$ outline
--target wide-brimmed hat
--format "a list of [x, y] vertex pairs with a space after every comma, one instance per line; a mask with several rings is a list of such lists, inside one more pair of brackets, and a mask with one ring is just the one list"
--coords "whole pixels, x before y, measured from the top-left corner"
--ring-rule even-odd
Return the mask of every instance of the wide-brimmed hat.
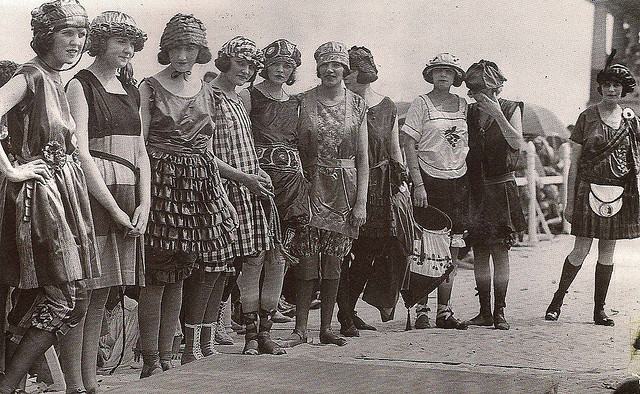
[[88, 16], [83, 6], [76, 0], [57, 0], [44, 3], [31, 12], [31, 27], [34, 34], [47, 33], [53, 33], [54, 31], [64, 27], [73, 27], [88, 28], [89, 24]]
[[324, 64], [331, 62], [336, 62], [344, 65], [348, 70], [349, 66], [349, 55], [346, 47], [344, 43], [335, 41], [329, 41], [319, 46], [317, 50], [315, 51], [314, 56], [318, 67]]
[[232, 59], [234, 57], [244, 59], [252, 63], [256, 69], [262, 68], [264, 63], [264, 56], [262, 51], [257, 46], [254, 41], [242, 36], [237, 36], [224, 44], [218, 52], [218, 57], [225, 56]]
[[102, 42], [111, 37], [126, 37], [130, 39], [133, 45], [135, 53], [143, 49], [147, 36], [141, 29], [137, 27], [135, 20], [130, 16], [124, 13], [117, 11], [105, 11], [94, 18], [89, 27], [89, 54], [95, 56], [101, 50]]
[[466, 72], [465, 83], [468, 89], [472, 92], [479, 92], [486, 89], [493, 89], [502, 87], [506, 79], [496, 63], [485, 60], [480, 60], [479, 62], [472, 64]]
[[432, 71], [437, 68], [448, 68], [454, 70], [456, 74], [455, 76], [453, 85], [457, 87], [461, 86], [462, 82], [465, 78], [465, 71], [460, 67], [458, 58], [450, 53], [440, 53], [429, 61], [423, 71], [423, 78], [429, 83], [433, 84]]
[[160, 53], [157, 58], [161, 64], [169, 64], [167, 55], [169, 50], [182, 45], [197, 45], [201, 48], [196, 63], [203, 64], [208, 63], [211, 59], [211, 54], [206, 37], [206, 28], [202, 21], [190, 14], [184, 14], [178, 13], [172, 17], [166, 25], [161, 37], [160, 44]]
[[294, 44], [285, 39], [278, 39], [264, 48], [264, 66], [265, 68], [279, 61], [284, 61], [295, 67], [299, 67], [301, 64], [301, 53]]

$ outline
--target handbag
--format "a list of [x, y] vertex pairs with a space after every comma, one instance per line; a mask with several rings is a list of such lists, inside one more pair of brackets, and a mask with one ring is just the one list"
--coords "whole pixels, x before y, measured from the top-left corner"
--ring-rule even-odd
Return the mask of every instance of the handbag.
[[588, 200], [589, 200], [589, 205], [592, 211], [598, 216], [608, 218], [617, 214], [623, 206], [623, 200], [622, 198], [624, 190], [624, 186], [612, 185], [602, 185], [590, 183], [590, 188]]

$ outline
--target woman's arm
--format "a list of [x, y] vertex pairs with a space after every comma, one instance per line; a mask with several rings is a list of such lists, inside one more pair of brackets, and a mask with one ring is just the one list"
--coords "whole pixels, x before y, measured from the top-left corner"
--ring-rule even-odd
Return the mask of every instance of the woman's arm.
[[483, 93], [480, 94], [475, 96], [477, 98], [480, 109], [494, 118], [499, 126], [506, 141], [512, 149], [520, 149], [523, 140], [522, 123], [522, 115], [521, 111], [515, 110], [510, 120], [506, 118], [495, 95], [491, 98]]
[[367, 120], [366, 113], [365, 115], [359, 129], [357, 144], [356, 157], [355, 156], [357, 175], [357, 190], [356, 201], [350, 217], [351, 225], [358, 227], [362, 226], [366, 221], [366, 208], [369, 179], [368, 139]]
[[261, 196], [272, 196], [274, 195], [270, 185], [271, 185], [270, 179], [264, 177], [260, 175], [247, 174], [235, 168], [216, 157], [217, 162], [221, 176], [225, 178], [233, 180], [240, 184], [245, 185], [251, 193]]
[[574, 209], [574, 207], [576, 184], [579, 162], [583, 146], [573, 141], [570, 141], [571, 147], [571, 163], [569, 168], [567, 190], [567, 205], [564, 212], [565, 217], [568, 222], [572, 222], [572, 216]]
[[88, 136], [88, 127], [89, 111], [88, 106], [81, 83], [77, 79], [72, 79], [67, 86], [67, 96], [69, 103], [71, 114], [76, 124], [76, 134], [78, 141], [78, 147], [81, 166], [85, 174], [89, 193], [108, 211], [115, 222], [129, 229], [133, 229], [129, 216], [120, 208], [107, 187], [101, 174], [93, 158], [89, 153]]
[[[51, 177], [46, 163], [41, 159], [34, 160], [25, 164], [14, 167], [7, 157], [4, 147], [0, 143], [0, 170], [10, 182], [20, 182], [31, 179], [44, 183], [48, 179]], [[0, 89], [0, 117], [4, 115], [24, 98], [25, 98], [28, 90], [27, 82], [25, 76], [15, 76]]]
[[132, 236], [142, 235], [146, 230], [150, 208], [151, 192], [151, 184], [150, 163], [146, 148], [145, 140], [141, 129], [140, 136], [138, 140], [138, 166], [140, 173], [137, 186], [137, 193], [139, 204], [136, 208], [132, 217], [132, 224], [135, 228], [131, 233]]

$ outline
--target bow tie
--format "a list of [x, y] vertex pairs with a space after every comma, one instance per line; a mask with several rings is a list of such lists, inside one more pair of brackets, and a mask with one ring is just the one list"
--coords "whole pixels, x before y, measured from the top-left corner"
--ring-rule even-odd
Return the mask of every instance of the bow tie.
[[187, 80], [188, 76], [192, 75], [191, 74], [191, 71], [186, 71], [182, 72], [174, 70], [171, 74], [171, 78], [174, 79], [178, 78], [182, 76], [185, 81]]

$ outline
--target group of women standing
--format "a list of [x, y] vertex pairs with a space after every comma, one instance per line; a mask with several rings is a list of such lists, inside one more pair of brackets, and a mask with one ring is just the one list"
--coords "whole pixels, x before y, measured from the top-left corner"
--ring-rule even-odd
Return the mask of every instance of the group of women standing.
[[[34, 362], [58, 339], [68, 392], [97, 392], [95, 356], [106, 299], [112, 286], [139, 286], [140, 347], [143, 358], [142, 378], [171, 368], [171, 348], [180, 310], [184, 304], [185, 363], [217, 353], [213, 345], [221, 300], [230, 275], [238, 270], [243, 322], [246, 327], [244, 354], [285, 354], [285, 348], [307, 342], [307, 321], [315, 284], [320, 279], [321, 309], [320, 342], [343, 346], [347, 341], [330, 330], [336, 299], [342, 335], [359, 336], [358, 329], [376, 329], [358, 317], [354, 307], [367, 282], [376, 287], [375, 271], [404, 267], [406, 256], [398, 243], [399, 229], [392, 213], [392, 195], [402, 181], [411, 180], [416, 211], [433, 204], [452, 218], [451, 252], [455, 264], [458, 250], [468, 242], [475, 250], [474, 268], [481, 312], [466, 323], [455, 318], [450, 304], [453, 274], [438, 289], [436, 327], [465, 329], [469, 324], [509, 329], [504, 313], [509, 271], [508, 250], [524, 223], [513, 172], [522, 137], [522, 103], [497, 98], [506, 79], [495, 63], [483, 60], [464, 71], [454, 56], [445, 52], [430, 60], [422, 74], [434, 89], [413, 101], [403, 128], [398, 132], [396, 104], [371, 88], [378, 72], [370, 50], [333, 41], [321, 45], [314, 54], [320, 85], [297, 96], [284, 89], [294, 83], [302, 55], [295, 44], [281, 38], [260, 50], [253, 41], [239, 35], [222, 45], [214, 62], [221, 73], [209, 84], [192, 75], [192, 66], [212, 61], [204, 24], [192, 15], [177, 14], [168, 21], [161, 37], [157, 63], [166, 67], [136, 86], [130, 61], [143, 48], [147, 37], [130, 16], [113, 10], [100, 14], [90, 23], [84, 8], [75, 0], [54, 0], [32, 11], [33, 48], [37, 56], [21, 66], [0, 93], [0, 109], [7, 117], [8, 134], [0, 150], [0, 236], [0, 260], [3, 284], [16, 287], [9, 319], [9, 362], [0, 381], [0, 392], [13, 392]], [[594, 314], [595, 324], [614, 325], [603, 309], [612, 267], [613, 239], [639, 235], [637, 117], [620, 109], [617, 101], [636, 84], [625, 66], [609, 65], [598, 77], [604, 102], [582, 113], [571, 140], [585, 145], [585, 153], [575, 147], [572, 169], [580, 181], [570, 194], [568, 212], [574, 212], [576, 246], [566, 261], [558, 289], [545, 318], [557, 320], [564, 294], [585, 257], [592, 238], [600, 238]], [[286, 340], [277, 344], [270, 336], [287, 262], [296, 261], [296, 328]], [[96, 60], [64, 86], [58, 72], [72, 68], [86, 49]], [[589, 212], [590, 201], [620, 190], [621, 207], [613, 203]], [[388, 317], [397, 299], [393, 294], [369, 298]], [[474, 105], [449, 91], [465, 81]], [[419, 307], [416, 327], [429, 327], [425, 304]], [[491, 312], [491, 257], [494, 263], [494, 306]], [[399, 133], [403, 141], [409, 175], [404, 171]], [[258, 73], [264, 80], [254, 86]]]

